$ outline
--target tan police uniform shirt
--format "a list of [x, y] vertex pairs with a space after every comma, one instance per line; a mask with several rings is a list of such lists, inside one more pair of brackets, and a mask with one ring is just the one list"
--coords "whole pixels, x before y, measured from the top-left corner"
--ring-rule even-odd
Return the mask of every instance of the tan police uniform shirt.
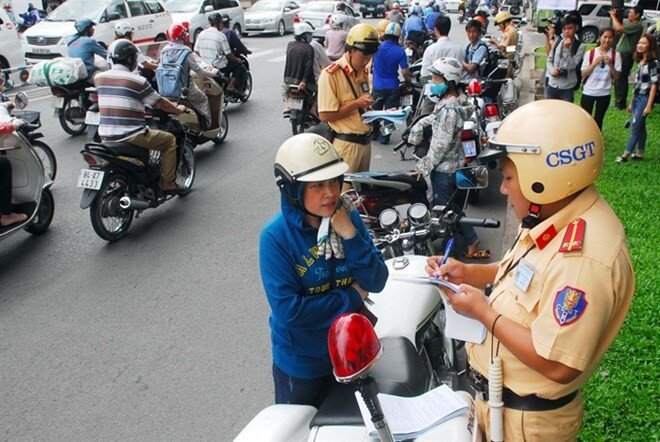
[[[502, 34], [500, 38], [500, 45], [505, 47], [511, 46], [515, 46], [518, 44], [519, 38], [516, 27], [511, 23], [505, 30]], [[506, 57], [510, 59], [514, 58], [515, 53], [509, 53], [505, 52]]]
[[[593, 186], [589, 186], [566, 207], [531, 230], [522, 229], [517, 243], [501, 260], [495, 282], [499, 280], [489, 299], [491, 306], [506, 318], [531, 329], [533, 343], [537, 354], [549, 360], [556, 361], [582, 372], [576, 379], [565, 385], [549, 380], [517, 359], [504, 345], [500, 345], [499, 355], [502, 360], [504, 385], [521, 396], [535, 394], [543, 398], [554, 399], [562, 397], [578, 389], [589, 379], [620, 329], [631, 303], [634, 290], [634, 275], [623, 227], [616, 215]], [[468, 344], [469, 364], [483, 375], [488, 376], [491, 336], [489, 332], [486, 340], [480, 345]], [[516, 273], [522, 268], [522, 263], [533, 271], [529, 286], [524, 290], [524, 275]], [[502, 277], [506, 267], [517, 259], [534, 246], [518, 266]], [[583, 234], [578, 230], [579, 220], [583, 220]], [[573, 251], [560, 252], [562, 246]]]
[[[353, 70], [348, 60], [348, 55], [346, 52], [340, 59], [323, 70], [319, 78], [318, 99], [318, 112], [335, 112], [347, 103], [353, 101], [362, 95], [370, 93], [368, 72], [366, 69], [360, 72]], [[345, 117], [329, 123], [330, 127], [338, 133], [359, 135], [368, 133], [372, 127], [362, 122], [360, 111], [356, 110]], [[355, 92], [350, 88], [352, 83]]]

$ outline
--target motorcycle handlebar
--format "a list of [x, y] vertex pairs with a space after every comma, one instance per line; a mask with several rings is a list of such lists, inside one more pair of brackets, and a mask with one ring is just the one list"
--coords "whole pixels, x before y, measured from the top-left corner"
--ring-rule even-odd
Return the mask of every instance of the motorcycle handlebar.
[[407, 143], [406, 141], [403, 141], [397, 145], [393, 148], [393, 152], [396, 152], [403, 148]]
[[500, 221], [491, 218], [483, 219], [479, 218], [475, 218], [461, 217], [458, 221], [460, 225], [469, 226], [479, 227], [486, 228], [500, 228]]

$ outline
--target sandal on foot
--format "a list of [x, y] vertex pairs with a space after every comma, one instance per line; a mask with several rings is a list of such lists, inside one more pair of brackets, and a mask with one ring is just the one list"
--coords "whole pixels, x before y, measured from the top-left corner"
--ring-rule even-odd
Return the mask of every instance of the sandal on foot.
[[622, 156], [617, 156], [615, 162], [618, 163], [624, 163], [628, 161], [628, 157]]
[[490, 250], [481, 250], [474, 253], [465, 252], [463, 255], [466, 259], [488, 259], [492, 256]]
[[642, 160], [643, 158], [644, 157], [638, 154], [634, 153], [633, 153], [630, 158], [633, 160]]

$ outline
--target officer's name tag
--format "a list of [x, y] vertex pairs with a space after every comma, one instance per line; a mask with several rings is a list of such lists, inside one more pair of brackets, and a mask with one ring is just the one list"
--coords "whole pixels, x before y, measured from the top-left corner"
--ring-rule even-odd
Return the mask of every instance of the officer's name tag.
[[368, 83], [364, 82], [363, 81], [360, 85], [362, 92], [365, 93], [369, 92], [369, 87]]
[[534, 270], [526, 261], [522, 260], [518, 265], [516, 269], [514, 280], [515, 285], [523, 292], [527, 291], [534, 275]]

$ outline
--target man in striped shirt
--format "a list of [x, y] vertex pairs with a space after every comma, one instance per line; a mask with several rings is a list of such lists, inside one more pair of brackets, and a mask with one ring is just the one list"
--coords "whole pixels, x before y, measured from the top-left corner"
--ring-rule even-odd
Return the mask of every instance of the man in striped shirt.
[[137, 63], [138, 50], [132, 42], [125, 40], [117, 43], [110, 55], [114, 64], [111, 70], [96, 75], [94, 81], [98, 92], [100, 115], [99, 135], [103, 141], [123, 141], [145, 149], [161, 151], [162, 190], [167, 191], [176, 190], [175, 178], [176, 172], [176, 140], [173, 134], [148, 128], [145, 122], [145, 105], [179, 115], [187, 109], [182, 105], [177, 106], [157, 93], [144, 78], [132, 73]]

